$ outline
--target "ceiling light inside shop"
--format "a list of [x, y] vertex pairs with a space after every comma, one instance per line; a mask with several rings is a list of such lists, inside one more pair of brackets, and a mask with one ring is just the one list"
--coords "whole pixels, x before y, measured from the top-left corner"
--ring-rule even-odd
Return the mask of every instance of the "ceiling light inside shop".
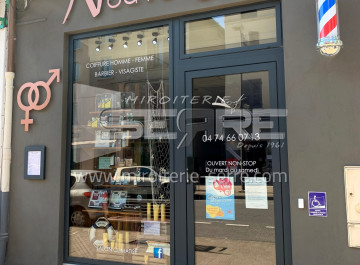
[[159, 34], [158, 32], [154, 32], [153, 31], [152, 36], [155, 37], [152, 42], [154, 45], [157, 45], [158, 41], [158, 38], [156, 38], [160, 35]]
[[138, 46], [141, 46], [142, 44], [142, 38], [145, 37], [141, 34], [138, 34], [137, 37], [139, 39], [137, 43]]
[[125, 41], [123, 45], [124, 48], [128, 48], [128, 43], [129, 37], [125, 37], [127, 36], [123, 37], [124, 42]]
[[96, 46], [97, 45], [95, 49], [97, 52], [100, 52], [101, 48], [100, 45], [102, 42], [98, 40], [98, 41], [95, 42]]
[[110, 45], [108, 47], [109, 50], [112, 50], [114, 46], [115, 40], [116, 39], [111, 38], [109, 39]]

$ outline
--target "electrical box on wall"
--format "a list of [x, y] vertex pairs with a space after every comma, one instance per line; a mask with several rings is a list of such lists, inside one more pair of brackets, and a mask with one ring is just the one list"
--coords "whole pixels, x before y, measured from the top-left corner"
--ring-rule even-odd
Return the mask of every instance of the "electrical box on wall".
[[349, 247], [360, 248], [360, 166], [350, 166], [344, 168], [345, 184], [346, 207], [347, 211], [348, 240]]

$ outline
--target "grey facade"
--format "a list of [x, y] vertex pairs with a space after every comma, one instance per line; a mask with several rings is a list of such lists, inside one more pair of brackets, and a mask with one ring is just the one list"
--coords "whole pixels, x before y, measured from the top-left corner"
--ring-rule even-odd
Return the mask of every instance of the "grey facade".
[[[359, 36], [357, 32], [359, 1], [345, 0], [339, 2], [340, 27], [344, 48], [335, 58], [326, 58], [320, 55], [316, 49], [317, 35], [315, 5], [315, 0], [281, 0], [283, 32], [286, 104], [288, 111], [287, 125], [288, 159], [290, 186], [292, 257], [294, 265], [314, 264], [333, 265], [359, 265], [360, 251], [347, 247], [347, 233], [343, 166], [359, 165], [360, 123], [358, 112], [360, 55], [358, 51]], [[76, 1], [66, 24], [62, 25], [69, 1], [54, 0], [50, 1], [39, 0], [31, 2], [31, 10], [16, 15], [19, 23], [46, 17], [46, 22], [24, 24], [17, 27], [16, 68], [14, 99], [20, 86], [26, 82], [31, 82], [48, 79], [48, 69], [62, 68], [61, 82], [52, 87], [52, 101], [44, 111], [30, 113], [36, 122], [27, 133], [19, 121], [24, 118], [24, 113], [14, 103], [13, 130], [13, 157], [11, 175], [9, 241], [6, 260], [8, 265], [63, 264], [65, 175], [68, 83], [68, 41], [71, 34], [81, 33], [152, 21], [253, 3], [261, 1], [242, 1], [158, 0], [131, 6], [121, 4], [119, 8], [109, 9], [104, 1], [101, 14], [97, 18], [92, 18], [84, 1]], [[47, 145], [46, 181], [27, 181], [23, 179], [24, 148], [29, 145]], [[297, 209], [297, 198], [305, 198], [310, 190], [326, 191], [328, 195], [329, 218], [310, 218], [305, 210]]]

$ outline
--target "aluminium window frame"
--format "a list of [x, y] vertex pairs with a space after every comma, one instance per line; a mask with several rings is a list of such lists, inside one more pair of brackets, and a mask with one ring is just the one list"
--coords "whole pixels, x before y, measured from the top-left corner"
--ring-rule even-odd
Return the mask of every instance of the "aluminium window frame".
[[[87, 259], [69, 256], [70, 179], [72, 129], [73, 121], [73, 84], [75, 71], [74, 67], [75, 41], [105, 35], [115, 34], [161, 26], [169, 26], [169, 35], [170, 39], [169, 50], [169, 95], [172, 99], [184, 89], [185, 76], [181, 75], [184, 69], [195, 68], [204, 63], [210, 58], [217, 56], [230, 60], [232, 54], [243, 54], [242, 60], [249, 64], [268, 61], [276, 61], [279, 108], [285, 108], [285, 91], [283, 53], [282, 44], [281, 3], [271, 1], [270, 2], [240, 6], [202, 13], [153, 22], [147, 22], [139, 24], [89, 32], [69, 36], [68, 51], [68, 80], [67, 119], [66, 156], [65, 175], [64, 214], [63, 262], [71, 264], [96, 265], [127, 264], [119, 262]], [[185, 22], [216, 16], [245, 12], [268, 8], [276, 8], [276, 18], [277, 42], [264, 44], [198, 53], [185, 54]], [[171, 183], [171, 214], [170, 218], [171, 226], [170, 232], [171, 246], [171, 264], [175, 265], [187, 263], [187, 240], [181, 220], [177, 223], [175, 216], [186, 215], [186, 206], [182, 205], [186, 196], [187, 186], [182, 184], [178, 185], [175, 192], [175, 184]], [[281, 218], [283, 219], [284, 241], [284, 264], [288, 265], [292, 264], [291, 241], [289, 185], [285, 183], [281, 194], [283, 202], [283, 212]], [[174, 159], [183, 156], [182, 150], [175, 150], [179, 140], [175, 140], [170, 143], [171, 169], [178, 170], [180, 161]], [[283, 171], [288, 173], [287, 152], [287, 140], [281, 140], [285, 146], [281, 151], [281, 165]], [[287, 134], [286, 119], [279, 119], [279, 129]], [[174, 120], [170, 118], [170, 131], [175, 132]], [[180, 105], [172, 105], [176, 110]], [[184, 191], [186, 195], [178, 195]], [[239, 63], [231, 62], [235, 65]]]
[[[181, 24], [180, 31], [181, 40], [180, 43], [180, 59], [186, 59], [202, 57], [225, 54], [250, 51], [257, 50], [281, 47], [283, 42], [282, 32], [281, 11], [281, 6], [279, 2], [268, 2], [266, 3], [256, 4], [221, 10], [218, 10], [210, 12], [199, 14], [182, 17], [179, 19]], [[186, 38], [185, 40], [186, 23], [219, 16], [231, 15], [244, 13], [264, 9], [270, 9], [275, 8], [276, 22], [276, 42], [254, 45], [224, 49], [209, 51], [194, 53], [187, 54], [186, 51]]]
[[[72, 263], [82, 265], [110, 265], [117, 264], [122, 265], [127, 263], [112, 261], [96, 260], [69, 256], [69, 240], [70, 218], [70, 179], [71, 171], [72, 137], [73, 115], [73, 85], [75, 77], [75, 69], [74, 64], [75, 60], [75, 42], [84, 39], [107, 35], [124, 33], [131, 31], [141, 30], [165, 26], [169, 26], [169, 36], [172, 36], [172, 20], [160, 20], [162, 21], [151, 22], [103, 30], [99, 30], [91, 32], [73, 35], [69, 37], [69, 52], [68, 71], [69, 75], [68, 82], [68, 96], [67, 101], [68, 109], [67, 113], [66, 146], [66, 154], [65, 181], [64, 208], [64, 222], [63, 263]], [[172, 44], [170, 41], [169, 46], [169, 82], [170, 86], [169, 93], [171, 98], [173, 95], [173, 72], [172, 68], [174, 64], [173, 61], [173, 51]], [[174, 253], [174, 224], [170, 229], [171, 252]], [[170, 223], [175, 223], [174, 211], [171, 206]], [[171, 189], [170, 204], [174, 206], [173, 197], [173, 189]], [[170, 143], [170, 156], [174, 156], [173, 147]], [[170, 125], [170, 129], [172, 128], [173, 124], [171, 120]], [[171, 261], [173, 263], [174, 256], [172, 254]], [[172, 162], [174, 159], [170, 159]]]

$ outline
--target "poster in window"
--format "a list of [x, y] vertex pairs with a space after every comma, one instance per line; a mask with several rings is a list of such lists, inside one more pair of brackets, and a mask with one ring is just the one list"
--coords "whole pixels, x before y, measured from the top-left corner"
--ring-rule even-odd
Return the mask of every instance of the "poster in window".
[[109, 208], [114, 209], [119, 209], [124, 208], [126, 204], [127, 192], [128, 191], [111, 191], [111, 194], [109, 204]]
[[113, 159], [112, 157], [99, 157], [99, 169], [111, 169], [111, 166]]
[[209, 219], [235, 220], [235, 212], [234, 189], [234, 177], [220, 177], [206, 176], [206, 218]]
[[245, 198], [246, 208], [251, 209], [268, 209], [268, 201], [267, 186], [267, 182], [265, 177], [257, 177], [253, 178], [247, 177], [245, 179]]
[[108, 201], [108, 192], [105, 190], [93, 190], [89, 201], [89, 205], [87, 206], [94, 208], [103, 208], [104, 205], [107, 205]]

